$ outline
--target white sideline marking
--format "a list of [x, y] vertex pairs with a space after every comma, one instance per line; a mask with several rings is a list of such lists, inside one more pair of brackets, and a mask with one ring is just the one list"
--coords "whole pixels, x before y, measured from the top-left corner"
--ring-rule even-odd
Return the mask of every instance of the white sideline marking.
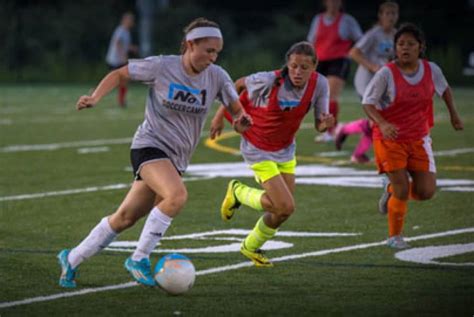
[[48, 151], [60, 149], [64, 148], [85, 147], [101, 146], [105, 145], [120, 144], [130, 144], [133, 138], [120, 138], [118, 139], [103, 139], [82, 141], [70, 142], [59, 143], [47, 144], [25, 145], [13, 145], [2, 147], [0, 149], [0, 153], [22, 152], [29, 151]]
[[439, 151], [435, 151], [433, 152], [434, 156], [455, 156], [459, 154], [473, 153], [474, 152], [474, 148], [462, 148], [460, 149], [447, 150]]
[[107, 190], [111, 190], [122, 189], [130, 187], [130, 184], [122, 184], [118, 183], [120, 184], [115, 184], [103, 186], [95, 187], [89, 187], [77, 189], [73, 189], [60, 191], [46, 192], [42, 193], [26, 194], [21, 195], [9, 196], [0, 197], [0, 201], [7, 201], [22, 200], [40, 198], [55, 196], [59, 196], [66, 195], [82, 193], [93, 192]]
[[[0, 197], [0, 201], [8, 201], [23, 200], [39, 198], [67, 195], [73, 194], [86, 193], [100, 191], [111, 190], [115, 190], [129, 188], [132, 184], [117, 183], [119, 184], [114, 184], [103, 186], [97, 186], [75, 189], [66, 190], [62, 191], [57, 191], [38, 193], [17, 195]], [[184, 177], [181, 179], [185, 182], [207, 179], [208, 178], [196, 177]]]
[[[32, 303], [49, 301], [57, 299], [77, 296], [105, 291], [129, 288], [139, 285], [135, 282], [128, 282], [126, 283], [119, 284], [96, 288], [89, 288], [77, 291], [67, 292], [46, 296], [42, 296], [15, 301], [0, 303], [0, 308], [4, 308], [32, 304]], [[325, 255], [333, 253], [339, 253], [348, 251], [365, 249], [378, 246], [385, 245], [386, 241], [385, 239], [384, 241], [362, 244], [332, 249], [322, 250], [311, 252], [284, 256], [272, 259], [273, 262], [281, 262], [309, 257], [313, 257]], [[252, 262], [247, 261], [239, 263], [197, 271], [196, 274], [198, 276], [222, 272], [253, 266]], [[428, 239], [452, 235], [474, 232], [474, 227], [469, 228], [459, 229], [449, 231], [406, 238], [407, 241], [412, 241]]]
[[[120, 144], [131, 144], [133, 138], [127, 137], [128, 138], [108, 139], [104, 139], [90, 140], [69, 142], [46, 144], [34, 144], [30, 145], [26, 144], [22, 145], [13, 145], [2, 147], [0, 147], [0, 153], [22, 152], [29, 151], [49, 151], [61, 149], [65, 148], [86, 147], [90, 147], [107, 145]], [[205, 133], [201, 134], [201, 138], [206, 138], [209, 136]]]
[[99, 147], [88, 147], [80, 148], [77, 150], [78, 154], [82, 154], [97, 153], [107, 152], [111, 149], [109, 147], [105, 146], [101, 146]]

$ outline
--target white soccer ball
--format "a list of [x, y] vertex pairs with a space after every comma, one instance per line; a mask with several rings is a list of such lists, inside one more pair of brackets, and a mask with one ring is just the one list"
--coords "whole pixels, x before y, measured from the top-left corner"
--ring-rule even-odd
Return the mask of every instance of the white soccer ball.
[[155, 266], [154, 277], [159, 286], [168, 293], [172, 295], [180, 295], [190, 290], [194, 284], [195, 278], [195, 268], [190, 259], [183, 255], [175, 253], [164, 256]]

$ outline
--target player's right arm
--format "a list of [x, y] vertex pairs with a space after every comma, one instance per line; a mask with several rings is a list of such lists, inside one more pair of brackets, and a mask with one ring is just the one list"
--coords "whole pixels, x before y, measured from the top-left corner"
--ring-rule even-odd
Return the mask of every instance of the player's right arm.
[[[211, 122], [210, 129], [210, 135], [211, 139], [214, 139], [221, 134], [224, 128], [224, 121], [226, 110], [226, 109], [222, 104], [218, 109]], [[246, 77], [242, 77], [237, 80], [234, 84], [237, 92], [239, 94], [244, 90], [246, 89], [245, 81]]]
[[89, 108], [94, 106], [106, 95], [111, 91], [118, 86], [121, 81], [126, 81], [130, 80], [130, 74], [129, 76], [128, 66], [124, 66], [120, 68], [111, 72], [104, 77], [91, 95], [84, 95], [80, 97], [76, 104], [76, 109], [81, 110], [85, 108]]

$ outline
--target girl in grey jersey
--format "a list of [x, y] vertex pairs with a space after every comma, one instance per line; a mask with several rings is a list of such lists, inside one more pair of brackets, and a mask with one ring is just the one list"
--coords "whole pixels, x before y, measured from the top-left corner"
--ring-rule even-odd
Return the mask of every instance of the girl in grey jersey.
[[[130, 29], [134, 26], [135, 20], [134, 15], [128, 11], [122, 17], [120, 25], [115, 29], [109, 44], [106, 59], [107, 64], [110, 70], [115, 70], [127, 64], [128, 58], [128, 54], [131, 52], [136, 53], [138, 50], [136, 46], [132, 44]], [[119, 83], [118, 92], [118, 103], [120, 107], [125, 107], [126, 105], [127, 84], [125, 80]]]
[[104, 78], [91, 96], [82, 96], [77, 103], [78, 110], [94, 106], [122, 80], [137, 80], [149, 85], [144, 122], [137, 129], [131, 147], [131, 159], [136, 178], [121, 205], [113, 214], [103, 219], [78, 246], [70, 250], [66, 249], [57, 254], [62, 271], [59, 283], [64, 287], [76, 287], [75, 276], [78, 265], [104, 248], [122, 231], [134, 225], [137, 220], [149, 213], [135, 252], [125, 261], [125, 267], [137, 282], [150, 286], [155, 285], [150, 266], [149, 255], [187, 200], [187, 191], [180, 176], [186, 169], [192, 154], [199, 140], [204, 121], [215, 98], [221, 101], [235, 118], [234, 127], [236, 131], [243, 132], [250, 124], [249, 118], [244, 113], [233, 84], [228, 75], [221, 67], [213, 65], [223, 46], [222, 36], [217, 24], [202, 17], [193, 21], [185, 30], [185, 38], [182, 44], [182, 55], [149, 57], [143, 60], [131, 60], [128, 65], [110, 73]]
[[[388, 62], [394, 56], [393, 43], [393, 39], [396, 31], [395, 26], [398, 20], [399, 7], [396, 3], [388, 1], [380, 5], [378, 11], [378, 23], [371, 29], [365, 33], [363, 37], [359, 40], [351, 50], [349, 56], [359, 64], [354, 79], [354, 85], [358, 94], [362, 99], [365, 89], [377, 70]], [[364, 118], [340, 125], [336, 132], [335, 144], [337, 150], [341, 150], [343, 144], [349, 135], [356, 134], [362, 134], [359, 141], [351, 156], [351, 161], [355, 163], [368, 163], [370, 160], [366, 153], [370, 150], [372, 143], [372, 130], [368, 119]]]
[[[242, 91], [241, 98], [244, 107], [253, 120], [253, 126], [242, 135], [240, 150], [245, 160], [254, 172], [256, 178], [263, 188], [262, 190], [248, 186], [237, 180], [231, 180], [228, 185], [226, 194], [221, 207], [221, 216], [224, 221], [231, 219], [241, 203], [263, 213], [255, 227], [241, 244], [241, 253], [254, 262], [256, 266], [272, 266], [271, 262], [260, 250], [263, 244], [274, 236], [277, 230], [296, 209], [293, 195], [295, 188], [295, 169], [296, 165], [295, 152], [295, 136], [305, 115], [313, 108], [315, 127], [321, 133], [335, 124], [335, 118], [328, 113], [329, 93], [328, 80], [322, 75], [315, 72], [317, 57], [310, 42], [300, 42], [293, 45], [286, 55], [286, 64], [282, 71], [261, 72], [239, 79], [236, 83], [237, 90]], [[224, 108], [220, 108], [211, 123], [211, 139], [219, 134], [223, 127]]]

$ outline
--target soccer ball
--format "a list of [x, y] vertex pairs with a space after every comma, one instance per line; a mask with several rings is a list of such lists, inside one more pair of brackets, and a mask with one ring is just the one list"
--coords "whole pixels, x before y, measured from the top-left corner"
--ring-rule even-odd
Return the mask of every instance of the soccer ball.
[[180, 295], [190, 290], [194, 284], [195, 278], [195, 268], [190, 259], [183, 255], [175, 253], [164, 256], [155, 266], [154, 277], [159, 286], [168, 293], [172, 295]]

